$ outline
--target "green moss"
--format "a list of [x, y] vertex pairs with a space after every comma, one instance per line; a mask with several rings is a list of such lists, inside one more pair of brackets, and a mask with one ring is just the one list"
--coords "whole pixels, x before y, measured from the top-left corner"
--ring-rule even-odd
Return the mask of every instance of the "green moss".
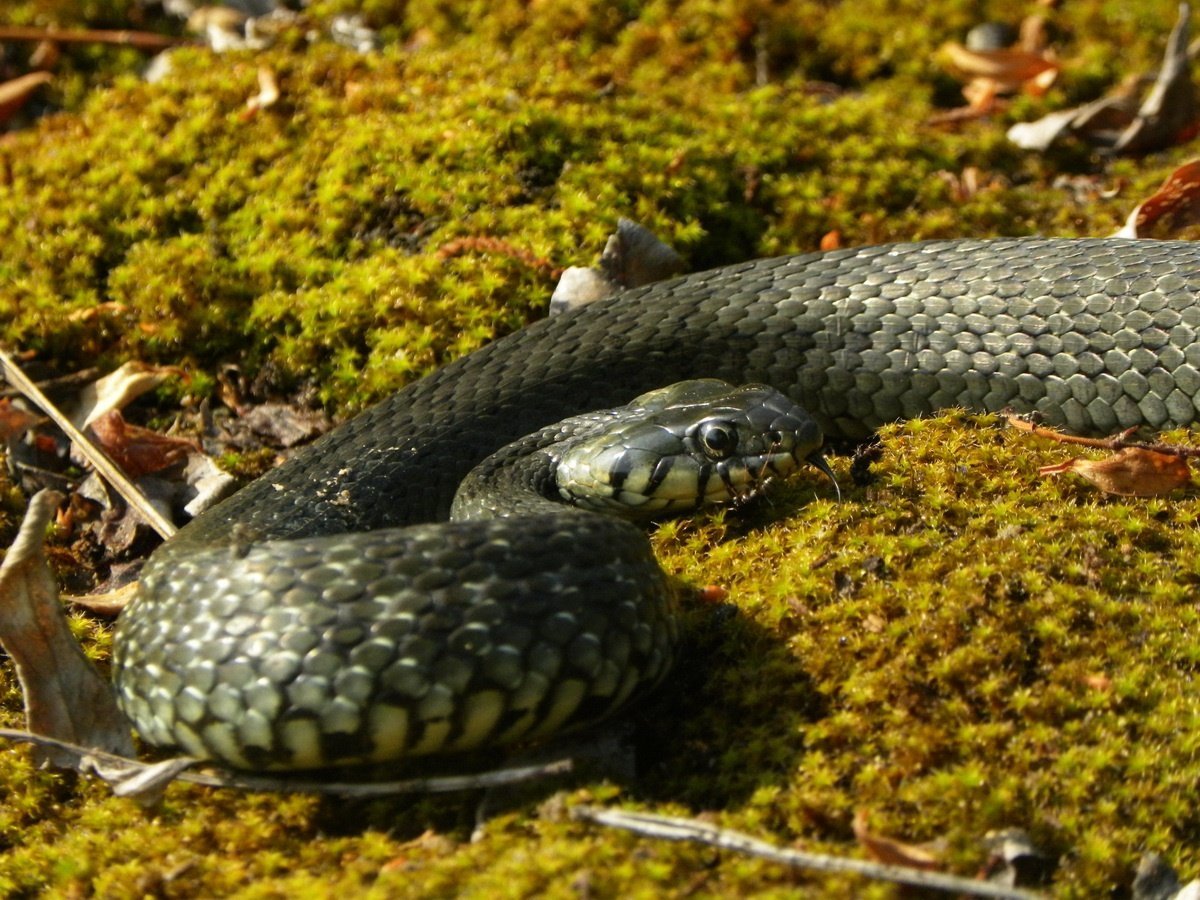
[[[1127, 884], [1144, 849], [1163, 851], [1184, 873], [1196, 871], [1194, 796], [1200, 708], [1193, 683], [1200, 656], [1192, 594], [1200, 545], [1190, 501], [1104, 499], [1073, 477], [1037, 478], [1035, 469], [1068, 455], [1066, 449], [1004, 431], [994, 419], [955, 415], [884, 430], [885, 452], [870, 486], [851, 487], [841, 460], [844, 501], [813, 475], [743, 514], [664, 524], [653, 537], [664, 566], [688, 582], [724, 585], [736, 615], [693, 598], [686, 601], [688, 652], [671, 682], [636, 713], [643, 775], [619, 789], [596, 781], [571, 790], [566, 803], [607, 802], [677, 814], [713, 813], [722, 824], [825, 852], [855, 853], [849, 825], [856, 809], [869, 808], [876, 829], [918, 840], [943, 839], [951, 869], [971, 873], [986, 856], [978, 841], [988, 829], [1026, 827], [1040, 846], [1063, 857], [1055, 892], [1086, 897]], [[600, 894], [652, 894], [690, 887], [721, 895], [780, 890], [796, 881], [833, 894], [860, 889], [850, 881], [789, 875], [765, 863], [720, 857], [692, 847], [643, 843], [566, 821], [555, 804], [506, 814], [487, 824], [483, 842], [467, 843], [474, 798], [359, 804], [235, 795], [176, 785], [161, 808], [147, 815], [88, 781], [33, 770], [23, 749], [0, 754], [0, 886], [25, 893], [40, 885], [124, 896], [156, 888], [172, 896], [245, 890], [254, 897], [373, 889], [381, 896], [566, 894], [584, 882]], [[2, 701], [8, 723], [15, 721], [20, 699], [9, 686]]]
[[[1012, 150], [993, 121], [944, 132], [921, 124], [937, 104], [958, 102], [933, 53], [979, 17], [974, 4], [660, 2], [499, 4], [320, 0], [313, 19], [360, 6], [391, 43], [375, 57], [297, 41], [260, 56], [176, 52], [174, 75], [154, 87], [135, 81], [129, 50], [93, 67], [73, 60], [59, 114], [0, 143], [0, 339], [67, 365], [138, 358], [190, 367], [192, 393], [211, 391], [219, 366], [233, 361], [268, 390], [311, 385], [341, 415], [543, 313], [554, 267], [590, 262], [619, 215], [636, 218], [676, 245], [696, 268], [753, 256], [813, 249], [834, 229], [846, 243], [1002, 233], [1107, 233], [1185, 156], [1183, 149], [1108, 168], [1105, 182], [1130, 181], [1123, 196], [1080, 205], [1050, 184], [1062, 170], [1086, 171], [1096, 163], [1079, 149], [1041, 160]], [[974, 872], [985, 855], [977, 840], [989, 828], [1021, 826], [1064, 861], [1054, 888], [1063, 896], [1094, 896], [1128, 884], [1139, 853], [1154, 848], [1190, 876], [1198, 870], [1194, 792], [1200, 712], [1192, 685], [1200, 658], [1192, 596], [1200, 574], [1192, 501], [1107, 501], [1068, 477], [1039, 481], [1034, 470], [1064, 451], [1019, 441], [989, 422], [955, 416], [890, 430], [875, 482], [839, 502], [814, 478], [741, 515], [662, 525], [654, 539], [667, 567], [686, 581], [726, 586], [731, 607], [688, 603], [688, 653], [671, 682], [636, 713], [643, 774], [629, 786], [588, 781], [567, 793], [566, 804], [599, 801], [680, 814], [710, 814], [723, 824], [819, 850], [851, 854], [853, 810], [870, 808], [876, 829], [916, 839], [945, 838], [952, 870]], [[475, 797], [364, 804], [221, 793], [175, 785], [162, 807], [147, 814], [87, 780], [35, 770], [25, 749], [0, 752], [0, 894], [315, 896], [785, 894], [810, 887], [830, 894], [893, 895], [849, 879], [788, 874], [767, 863], [607, 833], [569, 821], [555, 802], [502, 815], [469, 844]], [[1123, 70], [1153, 68], [1174, 10], [1107, 3], [1050, 10], [1068, 66], [1053, 102], [1085, 100]], [[67, 4], [17, 3], [9, 21], [110, 25], [137, 6], [115, 2], [68, 20]], [[260, 63], [275, 71], [284, 94], [276, 106], [247, 117]], [[967, 164], [1002, 178], [964, 201], [947, 181]], [[17, 725], [21, 700], [9, 672], [0, 686], [0, 720]], [[105, 629], [74, 619], [93, 656], [106, 654]], [[1020, 99], [1010, 117], [1047, 109]]]

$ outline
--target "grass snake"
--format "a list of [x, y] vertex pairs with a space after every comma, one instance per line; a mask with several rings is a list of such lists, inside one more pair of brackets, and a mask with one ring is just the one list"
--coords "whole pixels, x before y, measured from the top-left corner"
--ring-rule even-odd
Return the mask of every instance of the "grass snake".
[[[502, 734], [532, 736], [607, 714], [620, 703], [589, 704], [574, 654], [598, 671], [613, 652], [631, 658], [627, 640], [606, 644], [605, 634], [629, 632], [629, 603], [644, 603], [654, 639], [637, 659], [652, 682], [669, 659], [673, 628], [656, 565], [636, 529], [599, 515], [547, 515], [536, 528], [501, 519], [476, 523], [489, 546], [504, 547], [497, 593], [481, 598], [480, 628], [463, 630], [470, 614], [460, 603], [470, 556], [443, 523], [467, 474], [497, 450], [572, 417], [625, 404], [642, 393], [690, 378], [771, 385], [807, 409], [827, 436], [857, 440], [884, 423], [952, 407], [1038, 411], [1049, 422], [1082, 433], [1190, 425], [1200, 415], [1200, 245], [1182, 242], [1016, 238], [883, 245], [746, 262], [643, 287], [533, 325], [455, 361], [346, 423], [183, 529], [148, 564], [139, 597], [120, 618], [114, 644], [114, 678], [120, 702], [147, 740], [240, 766], [310, 767], [440, 752], [496, 742]], [[420, 551], [404, 585], [431, 591], [414, 637], [412, 621], [379, 621], [369, 585], [393, 528], [412, 528]], [[524, 579], [535, 588], [578, 566], [590, 584], [607, 572], [611, 602], [574, 610], [538, 606], [535, 623], [505, 604], [505, 578]], [[243, 561], [265, 552], [277, 558], [253, 577], [239, 575]], [[299, 619], [278, 611], [289, 591]]]

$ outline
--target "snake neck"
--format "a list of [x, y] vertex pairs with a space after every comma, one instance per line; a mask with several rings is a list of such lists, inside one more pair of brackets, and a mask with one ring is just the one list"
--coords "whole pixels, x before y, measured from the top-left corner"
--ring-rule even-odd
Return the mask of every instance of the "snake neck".
[[451, 521], [538, 515], [547, 513], [584, 512], [565, 503], [559, 492], [557, 478], [559, 463], [569, 450], [620, 419], [620, 411], [611, 409], [574, 416], [539, 430], [509, 444], [487, 457], [469, 472], [456, 491], [450, 514]]

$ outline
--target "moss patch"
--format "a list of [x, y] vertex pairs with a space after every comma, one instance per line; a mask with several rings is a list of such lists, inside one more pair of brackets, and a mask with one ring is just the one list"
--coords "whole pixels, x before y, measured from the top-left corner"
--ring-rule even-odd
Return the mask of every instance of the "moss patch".
[[[944, 839], [950, 869], [972, 873], [986, 857], [979, 838], [991, 828], [1026, 827], [1040, 846], [1063, 857], [1056, 885], [1063, 895], [1092, 896], [1128, 885], [1140, 853], [1157, 849], [1185, 872], [1196, 871], [1194, 792], [1200, 706], [1193, 683], [1200, 659], [1194, 591], [1200, 547], [1192, 498], [1135, 502], [1102, 498], [1073, 478], [1037, 479], [1035, 467], [1063, 458], [1063, 448], [1032, 444], [988, 419], [954, 415], [888, 429], [873, 485], [849, 489], [842, 503], [817, 478], [806, 478], [741, 516], [665, 524], [653, 536], [664, 565], [689, 583], [717, 583], [731, 591], [727, 607], [687, 599], [688, 652], [674, 679], [635, 714], [642, 775], [632, 784], [591, 781], [568, 791], [566, 804], [601, 801], [678, 814], [713, 813], [722, 824], [828, 852], [855, 853], [849, 824], [857, 808], [871, 809], [876, 828], [918, 840]], [[161, 808], [148, 814], [87, 781], [33, 770], [23, 749], [0, 754], [0, 888], [25, 894], [42, 887], [122, 896], [154, 890], [171, 897], [247, 890], [255, 897], [375, 888], [384, 895], [569, 893], [584, 883], [602, 894], [696, 890], [731, 896], [810, 882], [831, 893], [862, 890], [854, 881], [811, 878], [685, 846], [648, 844], [568, 822], [556, 804], [526, 807], [488, 822], [482, 843], [468, 843], [476, 797], [368, 804], [229, 794], [175, 785]], [[20, 698], [6, 681], [5, 721], [17, 723]]]
[[[1128, 179], [1124, 196], [1081, 204], [1051, 185], [1056, 174], [1093, 172], [1099, 163], [1076, 149], [1045, 160], [1015, 152], [992, 121], [948, 133], [921, 124], [957, 90], [933, 62], [935, 48], [976, 21], [977, 6], [953, 0], [898, 4], [672, 2], [480, 4], [384, 1], [361, 4], [391, 42], [375, 57], [293, 39], [261, 56], [177, 52], [172, 77], [151, 87], [129, 75], [140, 61], [125, 51], [76, 67], [78, 92], [55, 99], [66, 110], [0, 142], [0, 340], [65, 365], [140, 359], [190, 366], [202, 392], [222, 364], [236, 362], [267, 392], [313, 387], [336, 414], [346, 413], [543, 312], [554, 267], [589, 262], [620, 214], [635, 218], [675, 244], [695, 267], [815, 247], [833, 229], [848, 243], [956, 235], [1108, 233], [1186, 155], [1184, 149], [1105, 169], [1107, 183]], [[1032, 471], [1064, 451], [1020, 443], [988, 421], [955, 416], [889, 430], [876, 482], [838, 503], [813, 479], [742, 516], [663, 525], [654, 538], [667, 567], [687, 581], [727, 586], [733, 608], [689, 603], [690, 654], [671, 683], [637, 713], [644, 773], [631, 785], [589, 781], [565, 796], [684, 814], [713, 813], [722, 824], [817, 849], [851, 853], [852, 811], [869, 807], [877, 829], [915, 839], [946, 838], [951, 869], [972, 873], [984, 856], [977, 839], [990, 828], [1022, 826], [1064, 860], [1055, 887], [1064, 896], [1091, 896], [1128, 886], [1139, 853], [1157, 849], [1188, 875], [1197, 873], [1195, 634], [1195, 500], [1105, 501], [1068, 478], [1039, 482]], [[316, 896], [773, 894], [803, 886], [864, 895], [861, 883], [786, 873], [768, 864], [601, 832], [566, 820], [556, 803], [499, 816], [470, 844], [474, 797], [364, 804], [228, 794], [179, 786], [150, 814], [86, 781], [34, 770], [24, 749], [0, 752], [0, 894]], [[1050, 11], [1071, 67], [1048, 104], [1085, 99], [1118, 73], [1154, 67], [1174, 9], [1106, 5]], [[284, 93], [279, 105], [246, 118], [259, 64], [272, 67]], [[70, 24], [68, 4], [21, 3], [11, 21]], [[961, 200], [946, 178], [970, 164], [999, 179]], [[10, 679], [0, 685], [4, 724], [19, 722], [20, 698]], [[81, 618], [93, 655], [105, 655], [105, 632]], [[312, 8], [316, 20], [351, 4], [324, 0]], [[96, 17], [125, 15], [136, 4], [111, 2]], [[1018, 100], [1010, 116], [1033, 114], [1032, 101]]]

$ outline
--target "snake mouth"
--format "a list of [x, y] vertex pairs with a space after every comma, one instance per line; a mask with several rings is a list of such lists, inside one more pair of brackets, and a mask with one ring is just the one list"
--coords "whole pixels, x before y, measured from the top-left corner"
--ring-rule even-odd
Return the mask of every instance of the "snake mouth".
[[827, 477], [833, 485], [838, 501], [842, 500], [840, 488], [835, 475], [826, 460], [823, 454], [820, 450], [815, 450], [805, 458], [807, 462]]

